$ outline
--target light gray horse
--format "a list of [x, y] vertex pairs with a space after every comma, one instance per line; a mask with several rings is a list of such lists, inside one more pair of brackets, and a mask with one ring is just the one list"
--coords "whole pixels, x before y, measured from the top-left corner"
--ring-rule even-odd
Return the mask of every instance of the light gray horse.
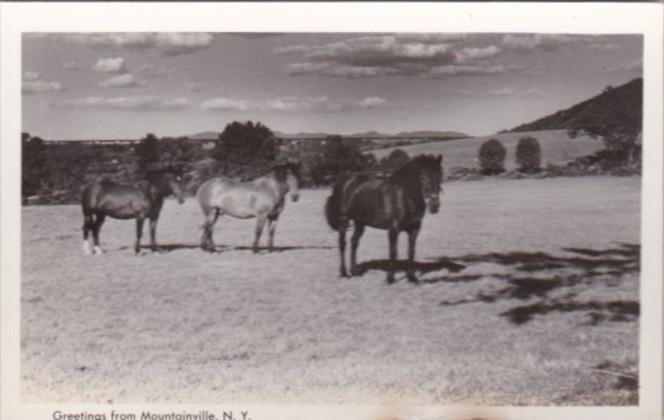
[[197, 198], [205, 217], [201, 242], [202, 249], [209, 251], [214, 251], [214, 245], [212, 237], [214, 225], [219, 217], [225, 215], [241, 219], [257, 218], [253, 248], [253, 252], [258, 252], [259, 241], [266, 222], [268, 223], [269, 239], [268, 245], [271, 252], [274, 246], [274, 236], [278, 219], [285, 205], [285, 197], [288, 192], [295, 203], [299, 197], [298, 181], [299, 169], [299, 164], [287, 163], [275, 167], [266, 175], [249, 182], [236, 182], [231, 180], [219, 178], [210, 179], [201, 185], [197, 192]]

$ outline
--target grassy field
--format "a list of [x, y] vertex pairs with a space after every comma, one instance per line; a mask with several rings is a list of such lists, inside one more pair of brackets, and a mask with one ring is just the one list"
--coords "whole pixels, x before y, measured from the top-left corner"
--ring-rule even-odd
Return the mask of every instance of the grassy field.
[[[421, 144], [399, 147], [412, 156], [423, 153], [442, 153], [444, 157], [444, 164], [446, 168], [463, 167], [477, 167], [476, 158], [480, 145], [492, 137], [499, 140], [507, 150], [505, 165], [508, 170], [516, 169], [515, 151], [519, 138], [526, 136], [532, 136], [539, 140], [542, 151], [542, 164], [559, 164], [582, 156], [586, 156], [602, 148], [602, 141], [581, 136], [575, 139], [570, 138], [565, 130], [546, 130], [542, 131], [517, 133], [502, 133], [489, 136]], [[398, 147], [379, 149], [371, 152], [380, 160]]]
[[339, 279], [335, 234], [325, 225], [322, 209], [327, 190], [302, 190], [300, 202], [287, 204], [277, 232], [277, 252], [253, 255], [250, 250], [253, 221], [224, 220], [215, 231], [218, 253], [204, 253], [198, 247], [202, 218], [195, 202], [191, 199], [181, 206], [167, 201], [157, 236], [165, 252], [132, 255], [133, 223], [109, 220], [102, 230], [103, 257], [83, 256], [80, 244], [81, 215], [78, 206], [33, 206], [22, 209], [21, 384], [24, 401], [147, 403], [151, 402], [402, 403], [418, 404], [475, 403], [509, 405], [624, 405], [637, 403], [640, 179], [599, 177], [483, 181], [447, 184], [439, 215], [427, 215], [417, 248], [420, 285], [408, 284], [401, 272], [395, 285], [385, 284], [386, 233], [368, 229], [360, 246], [361, 278]]

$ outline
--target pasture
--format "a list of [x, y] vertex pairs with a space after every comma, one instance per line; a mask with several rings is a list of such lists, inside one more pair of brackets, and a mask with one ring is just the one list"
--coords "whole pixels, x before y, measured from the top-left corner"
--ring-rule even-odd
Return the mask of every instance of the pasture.
[[[165, 203], [156, 238], [165, 251], [153, 255], [146, 247], [140, 256], [133, 256], [134, 223], [107, 219], [101, 234], [104, 256], [84, 256], [81, 249], [82, 214], [78, 206], [30, 206], [22, 209], [21, 348], [21, 384], [24, 401], [154, 403], [264, 403], [391, 403], [430, 404], [475, 403], [503, 405], [636, 405], [638, 363], [640, 178], [587, 177], [446, 183], [439, 214], [425, 216], [416, 256], [420, 285], [409, 284], [399, 271], [395, 285], [385, 284], [386, 232], [367, 229], [360, 245], [359, 258], [364, 275], [348, 279], [339, 279], [336, 235], [324, 222], [323, 205], [329, 190], [302, 190], [299, 203], [288, 202], [277, 227], [276, 252], [251, 254], [254, 221], [220, 220], [215, 229], [216, 253], [207, 253], [198, 248], [203, 217], [194, 198], [179, 207], [173, 199]], [[405, 258], [405, 235], [400, 236], [400, 258]]]
[[589, 155], [599, 150], [603, 147], [601, 140], [593, 139], [586, 136], [580, 136], [575, 139], [570, 138], [566, 130], [540, 130], [542, 131], [500, 133], [489, 136], [419, 144], [406, 146], [378, 149], [371, 152], [378, 159], [388, 156], [392, 151], [399, 148], [405, 151], [411, 156], [423, 153], [442, 153], [444, 157], [444, 165], [446, 169], [458, 167], [472, 168], [478, 166], [476, 161], [479, 147], [486, 141], [492, 138], [498, 139], [506, 149], [507, 153], [505, 161], [505, 169], [510, 170], [516, 169], [515, 156], [516, 145], [521, 137], [530, 136], [537, 138], [542, 149], [542, 166], [549, 164], [559, 164], [573, 160], [580, 157]]

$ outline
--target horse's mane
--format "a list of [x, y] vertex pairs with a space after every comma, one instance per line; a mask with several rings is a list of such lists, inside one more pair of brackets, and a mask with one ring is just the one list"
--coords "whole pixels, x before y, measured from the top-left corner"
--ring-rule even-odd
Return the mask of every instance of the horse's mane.
[[289, 170], [298, 180], [300, 177], [300, 168], [298, 164], [289, 162], [276, 165], [272, 168], [272, 172], [273, 172], [278, 182], [285, 182], [287, 178], [288, 172]]
[[426, 167], [435, 168], [440, 168], [438, 157], [434, 155], [423, 154], [415, 157], [410, 160], [395, 171], [388, 178], [393, 181], [409, 176], [415, 175], [420, 172], [420, 168]]

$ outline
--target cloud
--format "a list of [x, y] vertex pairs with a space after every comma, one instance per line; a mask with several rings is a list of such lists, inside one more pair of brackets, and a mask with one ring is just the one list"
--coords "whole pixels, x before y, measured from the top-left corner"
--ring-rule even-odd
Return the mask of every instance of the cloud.
[[118, 75], [104, 81], [99, 84], [100, 87], [113, 88], [130, 88], [142, 86], [146, 85], [145, 83], [137, 80], [132, 74], [126, 73], [127, 74]]
[[22, 75], [22, 94], [35, 94], [53, 92], [63, 90], [63, 86], [60, 82], [54, 81], [46, 81], [41, 79], [40, 73], [33, 71], [25, 71]]
[[124, 58], [120, 57], [114, 58], [100, 58], [96, 63], [93, 68], [95, 71], [102, 72], [121, 72], [125, 71], [125, 62]]
[[502, 40], [502, 45], [504, 49], [525, 53], [530, 53], [536, 51], [552, 52], [558, 50], [561, 46], [568, 45], [582, 45], [588, 48], [609, 51], [615, 50], [621, 47], [617, 44], [608, 42], [605, 36], [599, 35], [580, 35], [558, 34], [506, 34]]
[[86, 97], [62, 102], [59, 105], [70, 108], [94, 108], [120, 110], [153, 111], [160, 111], [179, 110], [189, 108], [192, 104], [185, 98], [162, 99], [154, 96], [123, 96], [121, 97]]
[[247, 101], [237, 100], [222, 97], [218, 97], [206, 101], [202, 103], [201, 108], [207, 110], [230, 111], [247, 111], [253, 108], [252, 104]]
[[627, 72], [642, 72], [643, 68], [643, 63], [641, 57], [635, 60], [628, 63], [619, 65], [606, 66], [599, 70], [604, 73]]
[[165, 77], [169, 75], [174, 73], [176, 71], [173, 69], [167, 69], [154, 66], [150, 64], [144, 64], [135, 69], [135, 72], [145, 77], [158, 78]]
[[495, 88], [481, 91], [470, 89], [459, 89], [454, 91], [454, 94], [459, 96], [476, 97], [502, 97], [517, 96], [524, 97], [545, 95], [545, 91], [539, 88], [531, 88], [523, 90], [519, 90], [508, 87], [503, 87], [501, 88]]
[[192, 92], [199, 92], [203, 91], [206, 85], [204, 83], [200, 82], [187, 82], [186, 85], [188, 90]]
[[358, 36], [340, 41], [316, 45], [294, 45], [279, 47], [272, 50], [276, 54], [301, 56], [298, 60], [287, 65], [284, 69], [288, 75], [295, 76], [312, 74], [350, 79], [375, 77], [388, 75], [415, 76], [427, 78], [446, 76], [485, 75], [493, 75], [515, 70], [519, 67], [497, 63], [495, 59], [504, 51], [501, 47], [494, 45], [465, 47], [460, 43], [471, 36], [463, 34], [425, 34], [378, 34], [363, 36]]
[[474, 64], [472, 65], [449, 65], [434, 67], [429, 71], [428, 76], [435, 78], [440, 78], [456, 76], [470, 76], [493, 75], [522, 70], [523, 66], [498, 64]]
[[22, 76], [22, 80], [25, 81], [35, 81], [39, 79], [40, 79], [40, 73], [32, 71], [25, 71]]
[[207, 48], [212, 45], [214, 38], [212, 34], [203, 32], [185, 33], [174, 32], [162, 33], [156, 33], [140, 32], [138, 33], [86, 33], [64, 34], [59, 37], [66, 41], [96, 47], [116, 49], [156, 50], [161, 54], [167, 56], [174, 56], [192, 53]]
[[26, 81], [22, 82], [22, 94], [34, 94], [52, 92], [63, 90], [63, 85], [59, 82], [53, 81], [49, 81], [38, 80], [34, 81]]
[[494, 45], [489, 46], [477, 48], [478, 47], [470, 48], [464, 48], [460, 50], [457, 54], [458, 60], [460, 62], [464, 62], [476, 60], [482, 60], [494, 57], [501, 53], [502, 51], [500, 48]]
[[62, 67], [65, 69], [70, 70], [79, 70], [85, 68], [85, 66], [79, 63], [73, 61], [70, 61], [63, 63]]
[[388, 103], [384, 98], [376, 97], [368, 97], [357, 100], [334, 100], [324, 96], [320, 97], [308, 97], [287, 96], [261, 101], [253, 101], [239, 100], [222, 97], [214, 98], [204, 102], [200, 107], [205, 110], [245, 112], [254, 111], [288, 112], [334, 113], [355, 110], [370, 109], [384, 106]]

